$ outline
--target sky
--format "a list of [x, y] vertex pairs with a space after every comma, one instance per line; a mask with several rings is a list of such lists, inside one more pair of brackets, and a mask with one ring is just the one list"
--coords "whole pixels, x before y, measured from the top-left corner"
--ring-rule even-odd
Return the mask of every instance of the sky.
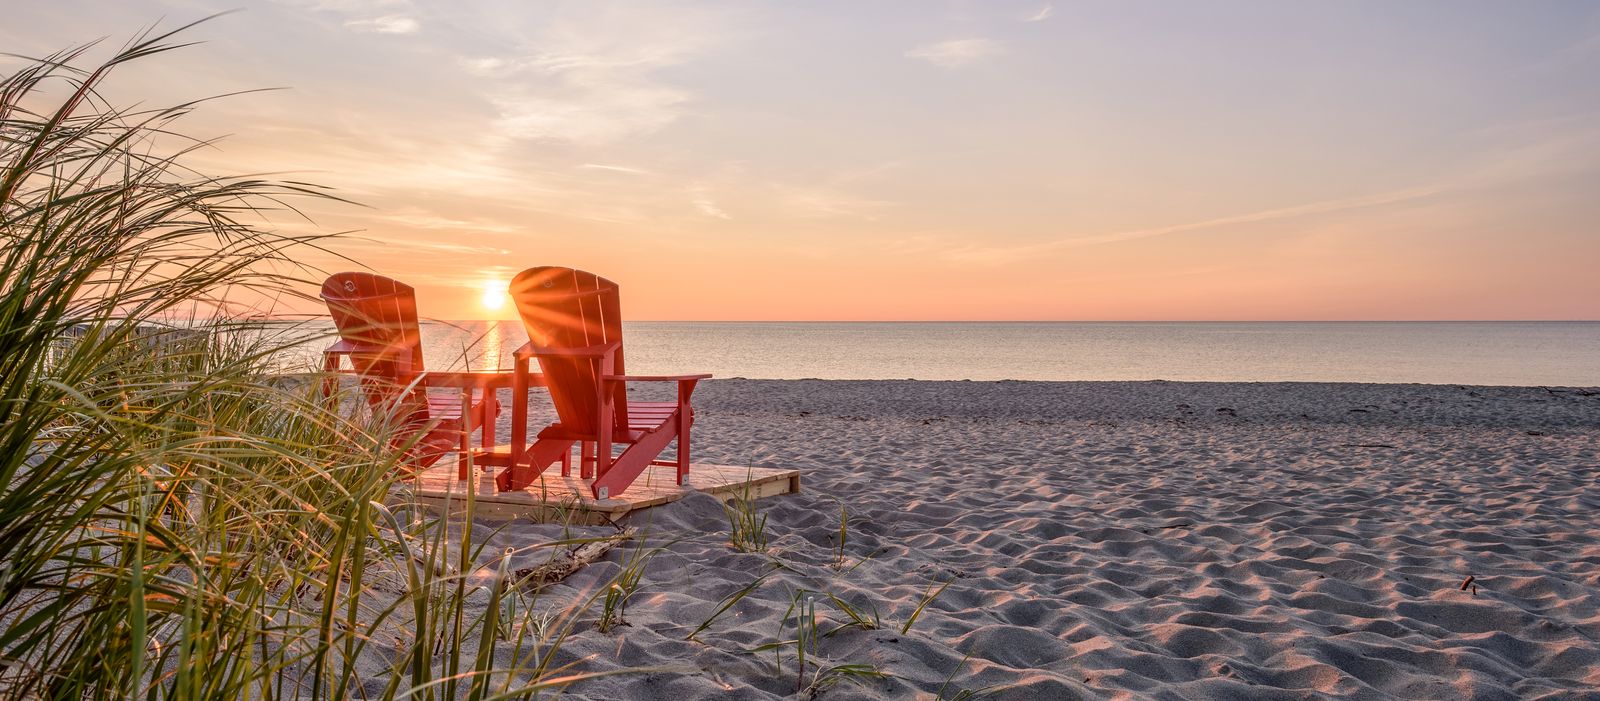
[[212, 101], [181, 123], [186, 134], [225, 139], [189, 162], [208, 175], [268, 172], [329, 186], [361, 206], [307, 203], [308, 221], [276, 216], [263, 227], [349, 233], [331, 246], [348, 260], [307, 252], [305, 262], [327, 272], [363, 267], [415, 285], [423, 314], [440, 319], [512, 318], [498, 293], [516, 271], [539, 264], [582, 267], [620, 283], [626, 318], [664, 320], [1191, 320], [1600, 319], [1600, 5], [1589, 2], [1075, 2], [1053, 1], [645, 2], [505, 0], [1, 1], [0, 46], [34, 56], [105, 37], [102, 56], [139, 31], [238, 9], [186, 32], [202, 44], [119, 68], [108, 94], [122, 103], [164, 104], [257, 88], [283, 88]]

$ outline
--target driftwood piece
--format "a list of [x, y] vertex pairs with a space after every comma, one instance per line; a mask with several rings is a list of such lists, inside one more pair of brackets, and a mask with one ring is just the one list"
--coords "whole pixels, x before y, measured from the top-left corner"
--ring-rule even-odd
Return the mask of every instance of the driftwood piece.
[[537, 587], [563, 580], [589, 564], [604, 557], [610, 550], [633, 537], [636, 529], [629, 527], [614, 536], [581, 544], [561, 551], [551, 561], [537, 567], [517, 569], [513, 580], [522, 586]]

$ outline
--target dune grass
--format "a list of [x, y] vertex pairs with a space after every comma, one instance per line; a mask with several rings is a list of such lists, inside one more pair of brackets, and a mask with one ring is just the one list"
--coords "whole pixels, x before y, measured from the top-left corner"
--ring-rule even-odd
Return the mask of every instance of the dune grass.
[[749, 475], [748, 471], [742, 492], [723, 504], [724, 513], [729, 522], [729, 545], [739, 552], [758, 553], [765, 552], [767, 548], [767, 525], [768, 515], [761, 512], [751, 491], [752, 485]]
[[[169, 59], [184, 29], [141, 35], [103, 62], [83, 68], [90, 46], [35, 60], [0, 81], [0, 451], [0, 698], [122, 699], [347, 698], [524, 698], [583, 678], [549, 661], [578, 618], [575, 611], [552, 612], [507, 586], [506, 572], [472, 580], [484, 538], [465, 521], [451, 524], [389, 500], [398, 455], [383, 417], [347, 418], [317, 396], [318, 381], [273, 375], [280, 350], [304, 341], [234, 314], [228, 300], [300, 297], [318, 275], [295, 262], [324, 239], [264, 229], [265, 213], [294, 214], [296, 202], [332, 195], [309, 184], [199, 174], [183, 164], [208, 142], [184, 139], [177, 123], [200, 103], [130, 110], [107, 103], [100, 91], [125, 63]], [[515, 649], [510, 666], [494, 666], [501, 645]], [[467, 605], [486, 586], [488, 606]]]

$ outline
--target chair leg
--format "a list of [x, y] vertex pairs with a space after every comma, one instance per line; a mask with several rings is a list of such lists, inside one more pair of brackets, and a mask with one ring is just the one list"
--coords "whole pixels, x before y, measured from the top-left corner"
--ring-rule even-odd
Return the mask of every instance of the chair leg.
[[555, 463], [563, 455], [570, 455], [573, 440], [543, 438], [536, 441], [524, 454], [524, 460], [513, 464], [496, 476], [497, 489], [502, 492], [517, 491], [532, 485], [544, 470]]
[[591, 493], [598, 499], [615, 498], [622, 494], [633, 482], [670, 443], [676, 436], [672, 426], [668, 425], [642, 436], [635, 442], [627, 446], [594, 481], [591, 486]]
[[494, 401], [494, 394], [492, 389], [485, 393], [482, 406], [482, 416], [480, 428], [480, 443], [482, 448], [491, 449], [495, 447], [496, 431], [496, 424], [498, 413], [498, 408]]
[[337, 409], [337, 399], [338, 379], [336, 375], [340, 364], [339, 356], [334, 354], [325, 354], [323, 369], [325, 375], [322, 385], [322, 398], [325, 408], [331, 411]]
[[471, 404], [472, 394], [471, 390], [462, 390], [459, 394], [461, 399], [460, 426], [460, 432], [458, 442], [458, 480], [467, 480], [470, 476], [470, 463], [471, 433], [473, 429], [473, 415]]
[[690, 468], [690, 431], [692, 423], [690, 419], [688, 409], [680, 410], [679, 423], [679, 434], [677, 440], [678, 445], [677, 454], [677, 483], [680, 487], [686, 483]]

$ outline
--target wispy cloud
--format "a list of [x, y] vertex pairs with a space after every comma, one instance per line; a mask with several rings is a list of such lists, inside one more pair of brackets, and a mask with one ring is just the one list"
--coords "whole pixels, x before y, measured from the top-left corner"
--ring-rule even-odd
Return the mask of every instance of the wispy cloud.
[[475, 265], [470, 267], [453, 270], [443, 269], [436, 269], [408, 272], [405, 276], [405, 282], [420, 287], [427, 285], [443, 288], [472, 289], [484, 289], [486, 282], [506, 280], [513, 276], [518, 269], [510, 266], [493, 266]]
[[1311, 216], [1413, 201], [1436, 195], [1449, 188], [1442, 186], [1407, 189], [1360, 197], [1321, 201], [1292, 206], [1267, 209], [1235, 215], [1158, 227], [1131, 229], [1090, 236], [1060, 238], [1026, 245], [973, 247], [949, 252], [954, 257], [997, 264], [1012, 262], [1075, 247], [1116, 243], [1202, 230]]
[[507, 95], [490, 98], [500, 114], [493, 125], [502, 135], [523, 139], [557, 139], [599, 144], [610, 143], [631, 135], [653, 132], [678, 118], [677, 107], [689, 99], [688, 92], [671, 88], [646, 85], [585, 85], [567, 96], [524, 94]]
[[580, 168], [632, 174], [649, 174], [648, 170], [622, 166], [605, 164], [585, 163], [579, 166]]
[[507, 255], [512, 252], [507, 249], [484, 245], [432, 242], [388, 238], [382, 240], [369, 237], [355, 236], [346, 236], [340, 240], [340, 248], [380, 248], [386, 251], [402, 250], [471, 255], [477, 256], [486, 255]]
[[572, 71], [597, 70], [650, 69], [682, 63], [695, 53], [696, 45], [693, 41], [648, 43], [618, 46], [592, 46], [569, 39], [574, 42], [573, 46], [549, 48], [511, 56], [467, 56], [459, 59], [460, 63], [471, 72], [487, 76], [509, 76], [521, 73], [534, 72], [557, 74]]
[[1040, 22], [1045, 20], [1052, 16], [1053, 12], [1053, 6], [1047, 3], [1033, 15], [1024, 20], [1026, 22]]
[[[580, 58], [570, 56], [563, 59], [539, 58], [475, 59], [468, 69], [482, 75], [512, 80], [487, 97], [500, 114], [494, 124], [497, 133], [514, 139], [559, 139], [585, 143], [611, 143], [630, 135], [653, 132], [679, 118], [680, 106], [692, 98], [688, 91], [656, 82], [647, 75], [652, 68], [671, 64], [672, 58], [660, 55], [655, 62], [642, 59], [618, 59], [614, 61], [594, 57]], [[518, 78], [529, 73], [537, 73], [537, 79]]]
[[510, 224], [489, 220], [465, 220], [439, 216], [415, 211], [403, 211], [380, 217], [383, 221], [403, 226], [420, 229], [433, 230], [467, 231], [485, 233], [508, 234], [520, 232], [521, 228]]
[[714, 201], [707, 197], [702, 196], [693, 200], [693, 204], [699, 211], [708, 216], [726, 220], [731, 219], [731, 216], [717, 205]]
[[1003, 47], [997, 42], [984, 38], [971, 38], [950, 40], [918, 46], [905, 52], [906, 57], [927, 61], [935, 65], [948, 68], [958, 67], [971, 64], [987, 57], [1000, 53]]
[[466, 54], [456, 59], [462, 70], [491, 82], [482, 95], [500, 114], [493, 124], [494, 134], [506, 139], [563, 140], [590, 145], [613, 143], [628, 137], [653, 132], [680, 118], [685, 105], [695, 98], [691, 91], [661, 76], [662, 69], [687, 63], [727, 38], [720, 16], [710, 13], [633, 11], [615, 12], [580, 4], [562, 16], [533, 28], [519, 40], [526, 49], [492, 54]]
[[340, 16], [344, 19], [341, 26], [352, 31], [365, 33], [407, 35], [416, 34], [422, 29], [422, 23], [417, 18], [417, 9], [410, 0], [272, 0], [276, 3], [316, 13], [327, 13]]
[[406, 35], [419, 33], [422, 24], [414, 18], [402, 15], [388, 15], [380, 17], [367, 19], [358, 19], [345, 22], [344, 26], [359, 32]]
[[471, 74], [482, 76], [496, 76], [512, 72], [512, 62], [505, 58], [490, 56], [471, 56], [469, 57], [459, 57], [457, 61], [461, 67]]
[[409, 6], [409, 0], [279, 0], [287, 4], [306, 7], [315, 11], [323, 11], [349, 13], [371, 12], [394, 7]]
[[1093, 236], [1066, 239], [1056, 242], [1056, 246], [1063, 246], [1112, 243], [1231, 225], [1237, 225], [1292, 218], [1410, 201], [1437, 194], [1443, 190], [1437, 187], [1426, 187], [1409, 189], [1361, 197], [1322, 201], [1287, 207], [1269, 209], [1237, 215], [1168, 226], [1128, 230]]
[[860, 197], [828, 187], [787, 187], [780, 187], [777, 204], [786, 215], [804, 218], [849, 218], [873, 221], [877, 218], [874, 212], [893, 205], [893, 202]]

